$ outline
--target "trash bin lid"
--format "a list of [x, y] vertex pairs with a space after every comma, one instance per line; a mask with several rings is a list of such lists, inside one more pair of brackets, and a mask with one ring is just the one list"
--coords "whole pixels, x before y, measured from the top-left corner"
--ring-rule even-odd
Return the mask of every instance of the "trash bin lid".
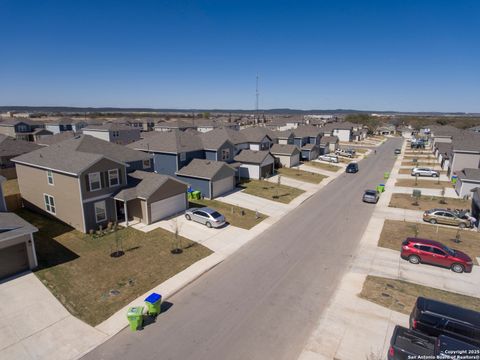
[[153, 304], [159, 301], [162, 297], [161, 295], [156, 293], [152, 293], [143, 301], [151, 303]]
[[127, 314], [128, 316], [135, 315], [142, 315], [143, 313], [144, 307], [142, 306], [139, 306], [135, 307], [130, 307], [128, 310]]
[[385, 186], [385, 184], [379, 184], [379, 186]]

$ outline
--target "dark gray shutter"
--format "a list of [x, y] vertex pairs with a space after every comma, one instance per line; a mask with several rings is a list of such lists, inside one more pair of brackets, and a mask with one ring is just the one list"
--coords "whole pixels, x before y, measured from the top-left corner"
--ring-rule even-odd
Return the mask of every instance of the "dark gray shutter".
[[86, 190], [89, 191], [90, 191], [90, 187], [89, 178], [88, 174], [86, 175], [85, 176], [85, 182]]
[[120, 185], [123, 184], [122, 169], [123, 168], [118, 168], [119, 183]]
[[107, 183], [106, 178], [106, 172], [100, 172], [100, 177], [101, 187], [102, 189], [105, 188]]

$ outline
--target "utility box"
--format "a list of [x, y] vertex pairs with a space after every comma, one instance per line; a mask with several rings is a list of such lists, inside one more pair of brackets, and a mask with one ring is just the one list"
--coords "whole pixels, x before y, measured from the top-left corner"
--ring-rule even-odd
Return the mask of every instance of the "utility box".
[[421, 196], [421, 190], [419, 190], [415, 189], [414, 191], [413, 189], [413, 197], [418, 198], [422, 197]]

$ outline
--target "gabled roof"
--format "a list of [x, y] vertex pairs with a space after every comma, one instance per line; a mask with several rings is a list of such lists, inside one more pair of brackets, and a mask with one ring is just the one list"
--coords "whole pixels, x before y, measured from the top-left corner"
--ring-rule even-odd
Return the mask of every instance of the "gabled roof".
[[328, 143], [335, 143], [339, 142], [339, 140], [337, 136], [322, 136], [320, 140], [320, 145], [326, 145]]
[[312, 137], [316, 137], [319, 135], [323, 134], [323, 132], [322, 128], [313, 126], [311, 125], [302, 125], [304, 126], [299, 126], [293, 131], [294, 133], [295, 138]]
[[9, 239], [13, 237], [20, 236], [27, 234], [31, 234], [39, 230], [34, 226], [19, 216], [14, 213], [8, 212], [0, 212], [0, 241]]
[[100, 131], [104, 132], [113, 131], [139, 131], [139, 129], [134, 127], [129, 126], [121, 123], [111, 122], [113, 123], [105, 123], [101, 125], [89, 125], [81, 130], [84, 131]]
[[187, 184], [171, 176], [138, 170], [128, 174], [128, 180], [130, 187], [121, 190], [113, 197], [116, 199], [126, 201], [138, 198], [146, 200], [169, 181], [169, 180], [185, 186], [185, 192], [187, 189]]
[[276, 131], [273, 130], [270, 132], [273, 137], [273, 139], [271, 140], [278, 139], [287, 139], [291, 137], [293, 135], [294, 137], [294, 134], [292, 130]]
[[177, 130], [172, 131], [157, 131], [146, 133], [141, 140], [128, 144], [127, 147], [132, 149], [144, 151], [161, 152], [173, 153], [177, 154], [183, 152], [187, 152], [199, 150], [203, 150], [203, 144], [197, 132], [185, 132]]
[[31, 142], [20, 140], [15, 139], [11, 137], [0, 134], [0, 157], [9, 157], [16, 156], [30, 152], [41, 148], [41, 146]]
[[53, 121], [47, 123], [46, 125], [69, 125], [81, 123], [87, 123], [87, 121], [79, 119], [75, 119], [63, 117]]
[[56, 143], [72, 138], [79, 135], [72, 131], [65, 131], [57, 134], [52, 135], [43, 137], [36, 141], [36, 144], [44, 146], [49, 146]]
[[163, 128], [174, 129], [178, 129], [195, 128], [196, 126], [194, 123], [193, 119], [185, 120], [179, 119], [175, 119], [173, 120], [166, 121], [158, 124], [154, 127]]
[[275, 144], [270, 148], [270, 153], [276, 155], [286, 155], [291, 156], [295, 154], [299, 153], [298, 147], [296, 145], [284, 144]]
[[450, 125], [442, 125], [444, 126], [439, 125], [435, 125], [430, 127], [431, 134], [435, 137], [439, 136], [444, 137], [448, 136], [452, 137], [453, 136], [457, 136], [464, 132], [462, 130], [458, 128], [457, 128]]
[[302, 152], [303, 150], [307, 151], [311, 151], [312, 150], [316, 147], [318, 146], [315, 144], [306, 144], [301, 148]]
[[445, 153], [449, 153], [452, 149], [453, 144], [451, 143], [442, 142], [438, 142], [435, 144], [435, 148], [437, 148], [439, 153], [443, 154]]
[[224, 162], [200, 159], [193, 159], [188, 165], [176, 172], [177, 175], [182, 176], [195, 177], [205, 179], [212, 179], [218, 175], [223, 174], [230, 176], [234, 176], [236, 171]]
[[[0, 126], [5, 126], [12, 127], [18, 125], [16, 124], [24, 123], [30, 125], [35, 124], [35, 122], [26, 119], [8, 118], [0, 118]], [[38, 125], [42, 125], [41, 123], [37, 123]]]
[[480, 152], [480, 134], [472, 133], [464, 133], [464, 135], [459, 137], [455, 137], [452, 144], [453, 151], [461, 151]]
[[221, 128], [199, 134], [205, 150], [216, 150], [222, 146], [227, 141], [233, 144], [231, 138], [234, 138], [234, 136], [230, 136], [229, 132], [233, 131], [238, 132], [238, 131], [222, 128]]
[[240, 133], [243, 135], [247, 142], [260, 143], [267, 135], [272, 141], [272, 131], [264, 127], [250, 127], [240, 130]]
[[234, 160], [243, 163], [260, 164], [269, 156], [271, 156], [269, 152], [270, 151], [264, 150], [266, 151], [257, 151], [246, 149], [241, 151], [238, 155], [234, 157]]
[[466, 168], [462, 170], [462, 171], [458, 173], [458, 177], [461, 179], [468, 180], [476, 181], [480, 181], [480, 169], [476, 168]]
[[19, 163], [58, 171], [74, 175], [79, 175], [86, 169], [95, 163], [104, 158], [123, 164], [135, 161], [142, 161], [152, 157], [148, 154], [133, 150], [121, 145], [116, 144], [87, 135], [80, 135], [73, 138], [65, 140], [47, 147], [44, 147], [29, 153], [14, 158], [13, 161]]

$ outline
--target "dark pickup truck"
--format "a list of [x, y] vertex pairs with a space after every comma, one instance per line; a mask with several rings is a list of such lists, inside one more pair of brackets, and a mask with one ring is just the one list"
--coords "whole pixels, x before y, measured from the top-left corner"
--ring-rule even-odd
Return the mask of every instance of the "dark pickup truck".
[[396, 325], [392, 336], [388, 353], [388, 360], [403, 360], [426, 359], [461, 359], [461, 356], [469, 355], [469, 359], [480, 359], [480, 348], [474, 346], [446, 336], [442, 335], [437, 338], [428, 336], [420, 332]]

